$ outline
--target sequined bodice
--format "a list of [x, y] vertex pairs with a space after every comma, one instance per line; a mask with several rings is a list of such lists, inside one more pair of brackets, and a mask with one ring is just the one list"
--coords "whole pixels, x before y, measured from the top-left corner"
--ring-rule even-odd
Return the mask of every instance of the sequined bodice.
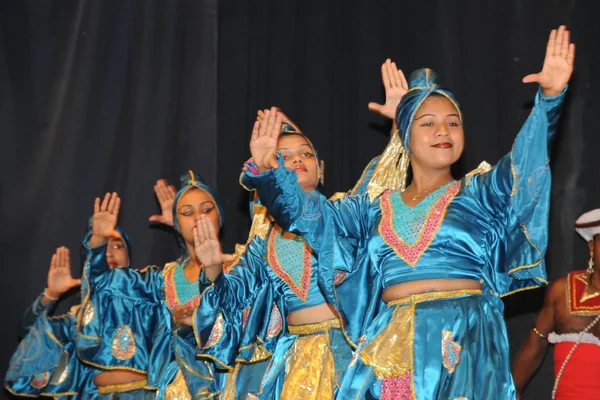
[[275, 224], [267, 240], [267, 260], [272, 277], [276, 282], [280, 282], [283, 291], [288, 312], [296, 311], [305, 308], [325, 303], [325, 300], [317, 284], [317, 263], [312, 251], [302, 236], [297, 236], [293, 239], [286, 239], [282, 237], [283, 230]]
[[369, 245], [375, 263], [381, 266], [385, 287], [400, 283], [425, 279], [481, 279], [489, 254], [489, 250], [494, 243], [489, 242], [488, 232], [492, 231], [492, 221], [482, 218], [483, 212], [478, 202], [472, 197], [461, 192], [461, 182], [452, 181], [429, 195], [414, 207], [408, 207], [402, 199], [400, 191], [389, 191], [380, 196], [379, 203], [381, 218], [376, 233], [371, 239]]
[[170, 270], [165, 272], [165, 292], [167, 304], [170, 310], [172, 311], [177, 308], [185, 305], [188, 306], [197, 307], [199, 303], [200, 299], [199, 287], [197, 282], [191, 282], [185, 277], [184, 270], [185, 262], [177, 265]]

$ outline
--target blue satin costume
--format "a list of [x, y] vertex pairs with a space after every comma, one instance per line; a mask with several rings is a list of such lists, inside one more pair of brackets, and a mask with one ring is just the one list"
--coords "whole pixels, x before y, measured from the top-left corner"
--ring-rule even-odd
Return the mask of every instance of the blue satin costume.
[[[201, 279], [200, 289], [203, 293], [201, 304], [196, 314], [195, 330], [198, 336], [209, 337], [198, 356], [212, 360], [223, 368], [269, 362], [263, 381], [237, 382], [237, 395], [251, 393], [261, 399], [317, 399], [332, 398], [350, 361], [352, 348], [344, 336], [337, 318], [319, 323], [295, 326], [287, 325], [286, 314], [322, 304], [327, 302], [318, 285], [317, 273], [320, 266], [312, 250], [301, 235], [291, 240], [281, 237], [285, 233], [268, 215], [265, 208], [255, 202], [253, 209], [253, 222], [249, 239], [240, 256], [226, 274], [221, 274], [212, 282]], [[256, 166], [250, 160], [245, 167], [251, 169]], [[340, 285], [344, 279], [341, 275], [335, 283]]]
[[[490, 170], [483, 165], [459, 181], [454, 181], [427, 196], [421, 203], [412, 208], [405, 205], [398, 190], [388, 190], [385, 186], [362, 195], [350, 195], [336, 201], [329, 201], [317, 192], [304, 193], [298, 186], [295, 174], [284, 168], [280, 157], [280, 167], [259, 175], [247, 170], [245, 178], [246, 187], [258, 189], [261, 201], [284, 228], [304, 235], [318, 255], [321, 268], [319, 282], [329, 300], [341, 310], [354, 333], [361, 331], [357, 351], [345, 376], [338, 397], [344, 399], [376, 398], [389, 399], [514, 399], [516, 394], [510, 371], [507, 333], [503, 319], [503, 305], [499, 297], [547, 284], [544, 260], [547, 243], [547, 231], [551, 177], [548, 162], [548, 144], [556, 129], [564, 92], [554, 97], [543, 97], [539, 90], [532, 111], [515, 140], [512, 150]], [[429, 70], [420, 70], [411, 79], [411, 89], [399, 104], [397, 117], [403, 143], [410, 143], [408, 135], [417, 109], [427, 96], [434, 94], [446, 97], [460, 110], [452, 93], [436, 85]], [[470, 279], [482, 282], [483, 290], [424, 293], [384, 304], [380, 299], [384, 288], [401, 283], [435, 278]], [[352, 274], [362, 269], [367, 270], [351, 298], [340, 296], [335, 287], [334, 278], [340, 271]], [[355, 262], [340, 268], [339, 254], [335, 245], [349, 238], [361, 241]], [[393, 137], [387, 149], [397, 145], [399, 137]], [[381, 178], [376, 166], [371, 179]], [[390, 153], [384, 151], [379, 162], [385, 161]], [[400, 160], [394, 159], [390, 165], [398, 165]]]
[[[143, 338], [134, 337], [136, 344], [147, 339], [148, 373], [148, 385], [157, 388], [156, 398], [208, 399], [217, 396], [225, 378], [224, 374], [215, 374], [208, 363], [196, 360], [195, 354], [196, 346], [191, 328], [178, 326], [172, 318], [171, 313], [174, 309], [186, 305], [196, 306], [200, 300], [197, 283], [188, 281], [183, 274], [183, 269], [189, 259], [185, 245], [179, 229], [177, 218], [174, 218], [176, 234], [181, 247], [182, 255], [177, 261], [168, 263], [162, 268], [150, 266], [141, 270], [124, 269], [111, 271], [112, 287], [119, 287], [119, 292], [127, 298], [141, 296], [156, 307], [156, 319], [152, 330], [147, 330]], [[177, 194], [173, 207], [173, 212], [176, 217], [178, 203], [182, 195], [190, 189], [197, 188], [204, 191], [212, 197], [222, 219], [222, 212], [212, 189], [197, 179], [197, 175], [191, 171], [182, 177], [182, 187]], [[105, 270], [106, 263], [104, 246], [88, 249], [90, 270]], [[121, 328], [123, 315], [127, 315], [127, 311], [122, 310], [117, 314], [108, 318], [113, 330]], [[138, 309], [138, 315], [145, 303], [131, 304], [130, 309]], [[119, 293], [113, 293], [111, 299], [114, 302]], [[129, 323], [139, 323], [143, 319], [135, 319]], [[155, 318], [148, 313], [147, 318]]]
[[[48, 316], [53, 304], [45, 306], [41, 303], [41, 295], [26, 312], [23, 319], [23, 330], [27, 333], [13, 357], [5, 382], [7, 389], [17, 395], [31, 396], [42, 395], [55, 397], [141, 399], [155, 397], [155, 388], [149, 387], [145, 380], [114, 388], [99, 389], [94, 383], [94, 376], [103, 371], [124, 365], [125, 368], [145, 372], [148, 364], [148, 355], [136, 350], [137, 356], [118, 353], [122, 349], [121, 342], [127, 342], [131, 336], [137, 339], [142, 332], [154, 332], [155, 310], [147, 309], [132, 317], [140, 322], [124, 334], [116, 332], [108, 346], [99, 346], [97, 341], [90, 342], [91, 338], [85, 334], [95, 334], [101, 329], [95, 310], [99, 310], [101, 315], [121, 312], [121, 304], [115, 305], [101, 299], [115, 289], [108, 280], [97, 277], [91, 285], [88, 280], [81, 284], [85, 307], [74, 306], [69, 313], [56, 317]], [[129, 255], [131, 258], [131, 248], [127, 235], [119, 230]], [[84, 275], [89, 277], [95, 275], [90, 269], [90, 263], [84, 265]], [[135, 364], [125, 364], [127, 360], [135, 359]], [[110, 327], [104, 327], [106, 335], [111, 331]], [[120, 315], [123, 319], [131, 316]], [[96, 355], [104, 353], [101, 358]]]

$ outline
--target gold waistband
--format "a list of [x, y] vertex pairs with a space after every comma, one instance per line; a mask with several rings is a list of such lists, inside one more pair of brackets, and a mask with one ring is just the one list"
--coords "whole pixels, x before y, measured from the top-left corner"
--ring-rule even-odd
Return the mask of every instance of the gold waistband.
[[435, 300], [452, 298], [469, 295], [480, 295], [483, 293], [481, 289], [462, 289], [458, 290], [444, 291], [427, 292], [415, 294], [405, 297], [388, 302], [388, 306], [402, 305], [411, 304], [415, 304]]
[[332, 319], [317, 323], [300, 325], [289, 325], [288, 330], [291, 334], [300, 335], [311, 334], [319, 332], [326, 331], [331, 328], [341, 328], [341, 324], [338, 318]]
[[102, 386], [98, 386], [98, 392], [104, 394], [117, 393], [122, 392], [126, 392], [132, 390], [145, 388], [147, 385], [147, 379], [142, 379], [142, 380], [121, 384], [110, 385]]

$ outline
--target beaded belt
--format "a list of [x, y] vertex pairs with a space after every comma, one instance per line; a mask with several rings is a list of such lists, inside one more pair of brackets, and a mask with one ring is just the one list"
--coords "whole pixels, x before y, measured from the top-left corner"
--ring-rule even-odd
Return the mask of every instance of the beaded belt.
[[391, 301], [387, 303], [389, 307], [390, 306], [412, 304], [416, 304], [433, 300], [453, 298], [462, 296], [471, 295], [482, 295], [483, 291], [480, 289], [461, 289], [459, 290], [443, 291], [427, 292], [415, 294]]
[[289, 333], [297, 335], [306, 335], [329, 330], [331, 328], [341, 328], [341, 324], [338, 318], [332, 319], [317, 323], [300, 325], [289, 325], [288, 328]]

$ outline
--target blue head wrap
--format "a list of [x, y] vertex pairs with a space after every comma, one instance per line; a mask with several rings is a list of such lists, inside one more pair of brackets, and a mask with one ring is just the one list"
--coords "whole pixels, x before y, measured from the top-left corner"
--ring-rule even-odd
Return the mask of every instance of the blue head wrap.
[[370, 198], [374, 199], [386, 190], [404, 190], [406, 186], [407, 173], [409, 164], [410, 147], [410, 138], [412, 127], [416, 113], [425, 100], [432, 95], [442, 96], [448, 99], [455, 107], [462, 122], [462, 115], [457, 101], [454, 94], [449, 90], [437, 84], [437, 74], [427, 67], [414, 71], [409, 78], [409, 90], [402, 98], [396, 110], [396, 120], [398, 127], [398, 131], [394, 132], [386, 148], [379, 158], [366, 189]]
[[409, 155], [410, 153], [410, 134], [416, 113], [425, 100], [432, 95], [442, 96], [448, 99], [454, 106], [458, 112], [462, 122], [462, 115], [457, 101], [453, 92], [437, 84], [437, 74], [429, 68], [423, 68], [415, 71], [409, 76], [409, 90], [402, 98], [396, 110], [396, 120], [404, 147]]
[[213, 202], [217, 208], [219, 214], [220, 226], [223, 226], [224, 215], [221, 203], [219, 202], [215, 191], [211, 187], [204, 183], [200, 175], [191, 170], [180, 177], [180, 189], [177, 193], [173, 204], [174, 226], [178, 241], [180, 245], [183, 257], [188, 256], [185, 242], [181, 234], [178, 221], [178, 213], [177, 211], [179, 202], [182, 196], [189, 190], [196, 188], [202, 190], [212, 198]]

